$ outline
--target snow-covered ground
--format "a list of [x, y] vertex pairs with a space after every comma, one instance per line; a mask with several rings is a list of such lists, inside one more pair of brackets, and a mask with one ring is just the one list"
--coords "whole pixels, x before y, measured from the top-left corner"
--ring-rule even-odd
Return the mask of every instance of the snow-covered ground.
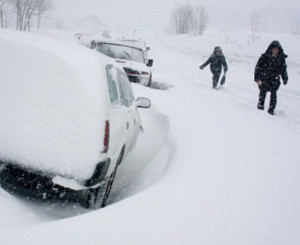
[[[144, 128], [136, 147], [125, 160], [119, 169], [108, 207], [90, 213], [78, 207], [70, 205], [29, 203], [25, 200], [13, 197], [0, 190], [0, 230], [1, 244], [16, 244], [20, 242], [27, 244], [66, 244], [96, 244], [100, 243], [115, 244], [300, 244], [300, 214], [299, 177], [300, 107], [300, 63], [299, 59], [300, 51], [297, 47], [300, 37], [275, 34], [260, 34], [254, 42], [249, 41], [249, 33], [230, 33], [208, 32], [202, 37], [178, 36], [152, 36], [148, 43], [151, 47], [151, 55], [154, 59], [153, 79], [155, 88], [168, 88], [167, 90], [151, 89], [133, 84], [136, 96], [146, 96], [152, 100], [153, 106], [151, 110], [141, 111]], [[257, 60], [273, 39], [278, 39], [288, 55], [288, 71], [290, 79], [288, 85], [280, 88], [278, 96], [277, 116], [271, 116], [265, 111], [256, 110], [258, 90], [253, 80], [253, 70]], [[211, 74], [208, 67], [202, 72], [198, 68], [209, 56], [216, 45], [221, 45], [228, 61], [229, 68], [226, 84], [216, 90], [211, 89]]]

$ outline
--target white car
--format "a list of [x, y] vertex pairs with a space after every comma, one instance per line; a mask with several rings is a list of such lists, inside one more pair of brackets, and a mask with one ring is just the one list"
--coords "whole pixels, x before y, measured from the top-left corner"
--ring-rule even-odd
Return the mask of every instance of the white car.
[[121, 66], [112, 59], [99, 53], [94, 52], [83, 47], [32, 34], [9, 31], [1, 31], [0, 36], [0, 49], [2, 56], [0, 60], [1, 71], [0, 90], [0, 108], [1, 112], [0, 133], [0, 184], [2, 188], [15, 194], [21, 194], [31, 198], [65, 200], [69, 202], [78, 202], [88, 208], [99, 208], [105, 206], [118, 167], [130, 149], [134, 146], [141, 126], [141, 122], [137, 107], [150, 108], [151, 101], [142, 97], [135, 100], [131, 86], [126, 74]]
[[90, 42], [90, 48], [95, 49], [99, 52], [104, 54], [110, 57], [115, 59], [120, 65], [122, 65], [130, 81], [135, 83], [139, 83], [145, 86], [151, 87], [152, 81], [152, 72], [150, 68], [153, 66], [153, 60], [149, 59], [144, 55], [146, 54], [145, 49], [119, 41], [116, 41], [104, 39], [95, 39]]

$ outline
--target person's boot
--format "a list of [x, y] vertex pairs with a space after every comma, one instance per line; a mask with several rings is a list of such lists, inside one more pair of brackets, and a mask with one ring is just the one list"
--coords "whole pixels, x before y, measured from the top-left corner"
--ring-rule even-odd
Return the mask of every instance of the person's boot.
[[268, 113], [271, 115], [275, 115], [275, 114], [274, 110], [270, 109], [269, 108]]
[[213, 80], [213, 88], [214, 90], [217, 86], [218, 82], [217, 80]]
[[260, 110], [264, 110], [264, 105], [260, 103], [258, 103], [257, 108]]

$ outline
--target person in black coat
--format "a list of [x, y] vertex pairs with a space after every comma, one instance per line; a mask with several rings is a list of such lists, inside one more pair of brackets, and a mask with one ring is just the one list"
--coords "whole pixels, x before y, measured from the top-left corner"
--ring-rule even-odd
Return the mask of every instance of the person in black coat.
[[287, 68], [285, 59], [287, 58], [282, 47], [278, 41], [273, 41], [269, 46], [264, 54], [262, 54], [256, 65], [255, 69], [254, 78], [255, 81], [259, 87], [260, 91], [259, 96], [259, 101], [257, 107], [260, 110], [264, 110], [264, 106], [266, 95], [268, 91], [271, 93], [270, 99], [270, 103], [268, 111], [269, 114], [274, 115], [274, 111], [276, 107], [277, 101], [277, 91], [280, 86], [280, 75], [285, 86], [288, 80], [288, 76], [286, 68]]
[[219, 47], [215, 47], [213, 53], [205, 63], [199, 67], [202, 71], [209, 63], [210, 65], [210, 69], [213, 75], [213, 79], [212, 77], [213, 83], [213, 89], [215, 89], [216, 88], [219, 81], [220, 75], [222, 71], [222, 65], [224, 68], [224, 72], [226, 73], [228, 69], [228, 68], [225, 57], [222, 52], [222, 51], [221, 47], [217, 46]]

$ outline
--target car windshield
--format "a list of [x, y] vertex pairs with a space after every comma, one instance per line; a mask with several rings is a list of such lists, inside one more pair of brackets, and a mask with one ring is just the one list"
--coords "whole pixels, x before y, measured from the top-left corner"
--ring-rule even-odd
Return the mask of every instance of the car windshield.
[[106, 55], [115, 59], [119, 59], [132, 60], [140, 63], [144, 63], [144, 54], [142, 50], [136, 48], [115, 44], [101, 43], [97, 43], [97, 51], [98, 51]]

